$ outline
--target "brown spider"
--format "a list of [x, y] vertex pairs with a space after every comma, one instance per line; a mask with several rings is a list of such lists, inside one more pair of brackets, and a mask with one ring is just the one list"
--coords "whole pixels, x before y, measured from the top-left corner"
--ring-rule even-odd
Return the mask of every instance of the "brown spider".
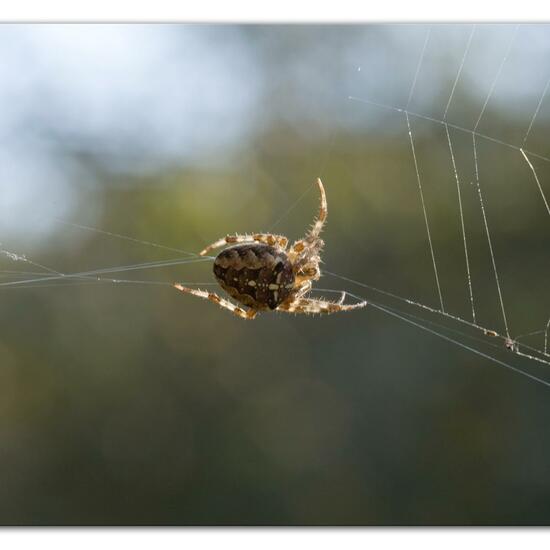
[[348, 305], [343, 304], [345, 297], [345, 291], [338, 302], [332, 302], [322, 299], [315, 299], [306, 297], [312, 288], [312, 281], [318, 280], [321, 275], [319, 267], [321, 251], [324, 243], [319, 236], [325, 223], [327, 215], [327, 203], [323, 184], [318, 177], [317, 182], [320, 194], [320, 212], [311, 229], [287, 251], [288, 240], [285, 236], [271, 234], [229, 235], [213, 243], [199, 253], [202, 257], [212, 250], [230, 244], [241, 243], [223, 250], [215, 259], [213, 269], [215, 277], [222, 288], [232, 297], [241, 304], [248, 307], [246, 310], [221, 297], [214, 293], [188, 288], [176, 283], [174, 287], [181, 291], [214, 302], [244, 319], [253, 319], [259, 311], [274, 310], [298, 314], [331, 313], [350, 310], [364, 307], [368, 303], [364, 302]]

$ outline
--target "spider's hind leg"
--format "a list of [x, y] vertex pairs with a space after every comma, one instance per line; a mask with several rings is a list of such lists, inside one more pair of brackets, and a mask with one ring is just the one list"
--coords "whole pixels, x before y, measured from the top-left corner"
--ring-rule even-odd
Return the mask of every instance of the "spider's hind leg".
[[365, 301], [347, 305], [343, 304], [343, 300], [345, 297], [345, 292], [338, 302], [332, 302], [321, 299], [299, 298], [287, 304], [282, 304], [277, 310], [298, 314], [329, 314], [344, 311], [348, 311], [365, 307], [368, 303]]
[[245, 310], [237, 306], [230, 301], [223, 298], [214, 293], [195, 289], [188, 288], [174, 282], [174, 287], [180, 291], [189, 294], [205, 299], [217, 304], [221, 307], [230, 311], [237, 316], [244, 319], [254, 319], [257, 313], [257, 311], [253, 309]]

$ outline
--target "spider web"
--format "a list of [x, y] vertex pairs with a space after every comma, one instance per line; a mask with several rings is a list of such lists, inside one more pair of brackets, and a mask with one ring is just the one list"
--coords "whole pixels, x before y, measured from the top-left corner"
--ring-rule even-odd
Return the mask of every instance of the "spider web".
[[[549, 188], [541, 174], [542, 168], [550, 163], [550, 157], [530, 147], [530, 138], [544, 109], [550, 83], [550, 72], [527, 122], [525, 132], [517, 142], [486, 132], [483, 128], [501, 79], [518, 38], [520, 26], [514, 26], [471, 126], [458, 124], [451, 116], [479, 27], [472, 25], [465, 29], [465, 43], [441, 116], [418, 112], [413, 108], [432, 41], [432, 28], [428, 28], [423, 39], [404, 105], [387, 104], [363, 95], [350, 95], [347, 100], [355, 112], [367, 107], [376, 110], [378, 116], [390, 116], [393, 124], [401, 124], [401, 133], [408, 142], [413, 180], [406, 183], [416, 186], [419, 219], [425, 233], [430, 272], [426, 276], [433, 280], [433, 299], [429, 301], [402, 295], [388, 288], [381, 288], [327, 265], [323, 271], [331, 279], [346, 283], [348, 297], [358, 300], [367, 300], [370, 306], [420, 331], [427, 332], [457, 346], [547, 386], [550, 382], [534, 368], [550, 366], [550, 311], [544, 319], [528, 319], [529, 327], [525, 326], [525, 320], [517, 322], [509, 307], [510, 294], [503, 280], [502, 243], [494, 243], [494, 212], [500, 198], [500, 191], [494, 182], [487, 147], [499, 148], [499, 155], [510, 155], [518, 171], [527, 171], [532, 185], [518, 192], [535, 197], [545, 213], [546, 222], [550, 224]], [[126, 241], [175, 255], [164, 260], [101, 267], [77, 272], [64, 272], [36, 261], [3, 245], [0, 252], [6, 259], [27, 267], [21, 270], [7, 269], [1, 272], [0, 290], [18, 290], [73, 285], [117, 284], [171, 286], [172, 278], [131, 278], [126, 274], [212, 261], [212, 257], [199, 257], [193, 252], [99, 228], [57, 219], [58, 223], [69, 229], [99, 234], [109, 239]], [[462, 282], [468, 314], [462, 306], [458, 314], [450, 292], [446, 287], [434, 221], [438, 211], [432, 196], [435, 182], [430, 177], [427, 162], [446, 162], [453, 185], [444, 189], [456, 206], [458, 216], [457, 253], [461, 259], [463, 274]], [[488, 257], [482, 261], [485, 277], [490, 279], [496, 299], [496, 311], [490, 316], [481, 313], [484, 291], [479, 289], [479, 250], [485, 250]], [[277, 218], [268, 230], [277, 228], [313, 190], [309, 185]], [[426, 149], [421, 143], [427, 127], [440, 133], [440, 150]], [[331, 155], [330, 147], [323, 157], [318, 173], [312, 175], [312, 182], [317, 175], [323, 176]], [[473, 208], [482, 224], [480, 233], [471, 230]], [[180, 281], [184, 285], [208, 286], [214, 282]], [[341, 289], [317, 288], [313, 292], [339, 293]], [[358, 315], [368, 315], [368, 308]], [[332, 137], [331, 148], [338, 138]], [[546, 233], [539, 238], [547, 240]]]
[[[523, 161], [530, 171], [546, 213], [550, 218], [550, 209], [546, 193], [533, 163], [533, 159], [549, 162], [548, 156], [527, 149], [528, 140], [547, 94], [550, 83], [550, 78], [547, 79], [520, 144], [514, 144], [481, 132], [479, 128], [489, 105], [517, 37], [520, 25], [515, 26], [474, 124], [471, 128], [449, 122], [447, 116], [464, 69], [476, 30], [476, 25], [472, 25], [442, 117], [439, 118], [412, 111], [410, 107], [430, 39], [431, 27], [426, 33], [406, 103], [404, 107], [383, 104], [363, 97], [349, 96], [351, 101], [367, 104], [396, 113], [405, 119], [423, 219], [433, 272], [434, 283], [439, 307], [431, 307], [419, 302], [391, 294], [391, 297], [443, 318], [476, 330], [483, 335], [498, 339], [503, 343], [507, 350], [515, 355], [543, 365], [549, 365], [548, 343], [550, 324], [550, 318], [536, 330], [519, 335], [512, 335], [508, 318], [498, 265], [487, 211], [484, 187], [488, 176], [480, 175], [479, 142], [484, 141], [512, 150]], [[439, 274], [439, 262], [433, 242], [429, 211], [425, 199], [425, 179], [422, 175], [416, 151], [416, 141], [411, 120], [425, 121], [443, 127], [451, 167], [455, 182], [460, 222], [460, 237], [462, 241], [465, 272], [465, 279], [471, 311], [471, 319], [456, 315], [446, 309]], [[480, 243], [468, 236], [463, 204], [464, 182], [459, 173], [453, 142], [452, 132], [470, 137], [474, 171], [470, 187], [474, 188], [483, 222], [483, 236], [486, 240], [490, 259], [491, 272], [497, 294], [503, 329], [498, 331], [479, 322], [476, 313], [476, 298], [473, 290], [469, 247], [478, 247]], [[426, 320], [417, 316], [400, 315], [398, 311], [382, 307], [382, 310], [429, 332], [437, 332], [422, 323]], [[388, 296], [384, 291], [335, 273], [330, 273], [334, 276]], [[485, 357], [479, 348], [472, 348], [454, 338], [449, 338], [439, 331], [438, 335]], [[539, 345], [529, 345], [523, 339], [539, 336]], [[497, 359], [491, 354], [492, 359], [502, 365], [517, 371], [516, 367]], [[548, 385], [546, 381], [521, 371], [525, 375]], [[475, 343], [486, 345], [483, 340], [475, 337]], [[438, 330], [445, 330], [438, 322]]]

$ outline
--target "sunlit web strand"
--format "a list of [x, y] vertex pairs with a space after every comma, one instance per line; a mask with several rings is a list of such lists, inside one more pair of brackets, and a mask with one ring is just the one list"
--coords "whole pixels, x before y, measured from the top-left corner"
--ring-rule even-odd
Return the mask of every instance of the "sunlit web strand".
[[495, 77], [493, 81], [478, 118], [474, 126], [473, 131], [475, 132], [477, 129], [492, 95], [511, 50], [515, 40], [519, 26], [520, 25], [516, 25], [511, 39], [505, 54], [501, 62]]
[[421, 203], [424, 217], [430, 251], [439, 298], [440, 302], [441, 310], [444, 311], [444, 307], [442, 294], [439, 279], [433, 244], [430, 229], [424, 197], [420, 174], [418, 166], [413, 137], [408, 114], [406, 114], [406, 118], [412, 153]]
[[[23, 286], [14, 286], [3, 288], [2, 291], [14, 290], [52, 288], [65, 288], [68, 286], [76, 286], [100, 284], [123, 284], [146, 285], [152, 285], [169, 287], [173, 287], [173, 282], [163, 281], [144, 280], [122, 279], [117, 279], [89, 276], [91, 277], [80, 277], [77, 279], [66, 281], [62, 284], [58, 283], [42, 284], [30, 284]], [[218, 284], [211, 282], [181, 281], [180, 284], [188, 286], [213, 286]]]
[[[367, 301], [369, 306], [381, 311], [409, 324], [469, 351], [490, 361], [498, 364], [532, 380], [544, 385], [550, 388], [550, 382], [529, 373], [517, 367], [496, 358], [477, 349], [467, 345], [462, 342], [435, 330], [430, 328], [415, 320], [410, 318], [410, 314], [405, 314], [390, 307], [381, 305], [354, 294], [345, 292], [351, 297], [359, 301]], [[526, 354], [515, 352], [518, 355], [528, 358], [532, 358], [546, 364], [550, 364], [544, 361]], [[433, 324], [428, 321], [422, 320], [422, 322]], [[469, 337], [468, 335], [461, 333], [464, 337]], [[322, 289], [326, 292], [332, 290], [326, 289]], [[444, 327], [447, 330], [453, 331], [454, 330]], [[341, 291], [332, 291], [336, 293]]]
[[[118, 267], [120, 268], [107, 268], [107, 271], [103, 270], [97, 270], [89, 272], [84, 272], [80, 274], [66, 274], [62, 273], [57, 270], [31, 260], [24, 255], [19, 254], [6, 250], [0, 249], [0, 253], [14, 261], [24, 262], [39, 268], [56, 276], [40, 277], [40, 273], [28, 273], [38, 275], [39, 277], [25, 280], [0, 283], [0, 287], [7, 287], [13, 284], [24, 285], [28, 288], [27, 283], [30, 284], [37, 281], [60, 280], [71, 278], [87, 279], [89, 275], [100, 273], [119, 272], [133, 270], [184, 264], [212, 260], [211, 256], [200, 257], [198, 254], [189, 252], [149, 241], [137, 239], [129, 236], [75, 223], [62, 220], [58, 218], [49, 218], [58, 223], [85, 230], [153, 247], [183, 253], [196, 259], [190, 262], [186, 259], [182, 260], [179, 259], [175, 260], [150, 262]], [[121, 282], [113, 280], [110, 282]]]
[[34, 289], [53, 288], [61, 288], [65, 289], [66, 287], [99, 285], [107, 283], [111, 284], [116, 283], [123, 283], [150, 284], [163, 285], [170, 286], [169, 282], [151, 281], [127, 280], [114, 279], [95, 277], [89, 277], [81, 277], [66, 281], [62, 284], [59, 283], [61, 282], [44, 284], [30, 284], [23, 286], [11, 286], [1, 289], [4, 291], [10, 291]]
[[540, 383], [550, 388], [550, 382], [533, 375], [483, 352], [479, 350], [438, 332], [415, 321], [407, 318], [402, 315], [398, 314], [383, 306], [372, 303], [372, 307], [401, 320], [418, 328], [454, 344], [475, 354], [489, 360], [513, 371], [530, 379]]
[[4, 256], [13, 261], [23, 262], [38, 268], [42, 269], [42, 270], [52, 274], [62, 276], [63, 274], [56, 270], [31, 260], [26, 257], [26, 255], [22, 255], [5, 249], [0, 249], [0, 254]]
[[[473, 328], [493, 337], [498, 338], [504, 342], [508, 337], [498, 333], [498, 332], [467, 320], [447, 312], [439, 310], [413, 300], [373, 286], [353, 279], [349, 277], [325, 270], [323, 270], [323, 273], [351, 283], [396, 300], [402, 301], [408, 305], [421, 309], [433, 314], [440, 315], [449, 319]], [[523, 344], [522, 347], [537, 353], [542, 353], [539, 349]], [[550, 362], [540, 361], [550, 365]], [[353, 294], [346, 292], [351, 296]]]
[[49, 218], [58, 223], [76, 228], [93, 232], [137, 243], [169, 251], [182, 253], [191, 256], [198, 256], [198, 254], [189, 252], [176, 248], [171, 247], [145, 240], [142, 240], [121, 234], [108, 231], [63, 220], [58, 218]]
[[541, 329], [533, 331], [526, 333], [524, 333], [514, 337], [514, 338], [517, 342], [520, 338], [521, 339], [531, 336], [542, 334], [544, 334], [545, 330], [544, 329]]
[[521, 152], [524, 158], [527, 163], [533, 174], [540, 193], [542, 197], [547, 211], [550, 216], [550, 207], [541, 185], [539, 179], [535, 170], [532, 164], [523, 149], [520, 149]]
[[86, 278], [90, 276], [110, 273], [114, 273], [137, 270], [157, 268], [173, 266], [211, 261], [212, 257], [198, 258], [193, 258], [179, 259], [157, 262], [152, 262], [123, 266], [109, 267], [96, 270], [74, 273], [33, 278], [28, 280], [0, 283], [0, 288], [19, 285], [31, 284], [44, 281], [49, 281], [62, 280], [74, 278]]
[[275, 222], [268, 228], [268, 232], [271, 232], [284, 218], [288, 216], [288, 215], [306, 196], [311, 190], [313, 186], [312, 185], [308, 185], [307, 189], [293, 202]]
[[460, 184], [456, 163], [448, 126], [446, 125], [445, 127], [448, 143], [455, 178], [457, 190], [461, 227], [467, 274], [467, 280], [472, 313], [472, 319], [475, 324], [476, 322], [476, 316], [474, 303], [472, 283], [467, 242], [461, 193]]
[[[285, 219], [308, 194], [315, 185], [314, 183], [312, 184], [308, 184], [307, 189], [298, 197], [268, 229], [267, 231], [270, 232]], [[317, 175], [322, 178], [324, 175], [324, 170], [332, 153], [334, 146], [335, 141], [334, 138], [334, 130], [332, 130], [329, 139], [329, 143], [328, 150], [324, 156], [323, 154], [323, 159], [319, 167]]]
[[[475, 134], [472, 134], [473, 149], [475, 169], [475, 180], [487, 238], [494, 275], [498, 293], [501, 309], [507, 337], [510, 338], [510, 334], [508, 324], [497, 267], [485, 209], [481, 188], [479, 175], [476, 138]], [[477, 120], [472, 131], [476, 131], [487, 107], [511, 50], [519, 28], [518, 24], [515, 29], [505, 54], [501, 62]]]
[[[480, 338], [459, 330], [413, 314], [384, 304], [382, 306], [389, 310], [407, 317], [429, 325], [458, 335], [486, 346], [491, 347], [499, 351], [503, 350], [502, 345], [489, 342], [485, 339]], [[315, 287], [311, 289], [311, 293], [325, 293], [342, 294], [343, 291], [346, 295], [359, 301], [366, 301], [368, 305], [376, 304], [381, 305], [379, 302], [374, 302], [370, 299], [362, 298], [348, 291], [344, 291], [336, 289], [330, 289]], [[535, 333], [540, 333], [545, 332], [541, 330]]]
[[474, 24], [470, 33], [465, 50], [463, 54], [457, 74], [454, 82], [444, 111], [443, 118], [445, 121], [452, 100], [465, 63], [474, 35], [476, 29], [476, 25]]
[[[445, 123], [445, 128], [452, 165], [456, 183], [463, 244], [465, 258], [467, 281], [472, 314], [472, 321], [476, 324], [476, 317], [471, 276], [466, 234], [461, 191], [460, 182], [453, 149], [448, 125]], [[445, 120], [458, 83], [475, 33], [476, 26], [475, 23], [472, 27], [461, 61], [444, 111], [443, 118]]]
[[[32, 272], [8, 270], [0, 271], [7, 277], [23, 277], [31, 275], [37, 275], [37, 277], [20, 281], [12, 281], [0, 284], [3, 290], [7, 290], [35, 288], [50, 288], [71, 285], [97, 283], [121, 283], [167, 285], [172, 286], [172, 282], [159, 281], [104, 278], [97, 276], [98, 273], [114, 273], [135, 270], [139, 270], [201, 262], [212, 260], [210, 256], [187, 259], [179, 259], [164, 261], [158, 261], [127, 265], [114, 268], [104, 268], [94, 271], [71, 274], [65, 274], [31, 260], [25, 255], [21, 255], [10, 251], [0, 249], [0, 253], [14, 261], [24, 262], [41, 268], [54, 275], [43, 276], [43, 272]], [[181, 284], [196, 285], [209, 285], [215, 283], [191, 282], [186, 282]], [[54, 282], [50, 284], [33, 284], [41, 281]], [[24, 284], [24, 286], [14, 286]]]
[[496, 264], [495, 257], [486, 214], [480, 183], [479, 176], [477, 151], [475, 135], [472, 134], [475, 172], [475, 179], [480, 205], [487, 239], [492, 263], [493, 271], [497, 288], [502, 314], [507, 337], [509, 338], [510, 334], [506, 315], [504, 305], [500, 282]]
[[[388, 110], [408, 115], [408, 116], [421, 119], [449, 127], [468, 134], [473, 135], [478, 138], [484, 139], [521, 152], [522, 148], [518, 146], [488, 135], [439, 119], [411, 111], [401, 108], [367, 99], [354, 96], [348, 96], [348, 100], [355, 101], [379, 107]], [[525, 150], [530, 156], [538, 158], [547, 162], [550, 162], [550, 158], [532, 151]]]
[[7, 278], [11, 277], [16, 278], [27, 278], [30, 276], [43, 276], [45, 271], [24, 271], [4, 270], [0, 270], [0, 276]]
[[534, 123], [537, 116], [539, 112], [549, 87], [550, 83], [550, 77], [547, 81], [542, 94], [529, 124], [528, 128], [524, 137], [522, 146], [524, 147], [529, 136]]
[[430, 37], [431, 33], [431, 27], [429, 27], [425, 38], [419, 59], [417, 65], [416, 69], [407, 100], [406, 106], [407, 110], [412, 99], [415, 89], [417, 81], [421, 68], [425, 55], [425, 54]]
[[[413, 137], [409, 117], [405, 112], [408, 131], [413, 158], [420, 198], [425, 222], [430, 251], [432, 260], [436, 283], [438, 293], [440, 302], [441, 310], [444, 311], [444, 307], [438, 273], [427, 213], [422, 186], [418, 164], [415, 150]], [[431, 28], [429, 26], [418, 62], [406, 105], [407, 110], [413, 96], [416, 84], [425, 55], [431, 32]]]
[[373, 101], [369, 99], [349, 96], [348, 99], [354, 101], [372, 105], [388, 110], [400, 113], [404, 113], [406, 116], [413, 117], [439, 124], [444, 126], [447, 132], [451, 128], [471, 135], [473, 139], [478, 138], [486, 140], [509, 148], [520, 152], [527, 163], [533, 174], [539, 190], [543, 198], [546, 209], [550, 216], [550, 205], [547, 200], [535, 170], [530, 160], [527, 156], [528, 155], [550, 163], [550, 158], [532, 151], [526, 150], [520, 147], [491, 136], [469, 129], [432, 117], [393, 106]]
[[[502, 345], [498, 345], [456, 329], [424, 318], [417, 315], [394, 308], [384, 304], [383, 307], [389, 310], [406, 317], [442, 330], [455, 334], [472, 341], [477, 342], [485, 346], [493, 348], [498, 351], [503, 351]], [[545, 365], [550, 366], [550, 362], [542, 358], [523, 353], [519, 349], [512, 352], [520, 356], [537, 361]], [[365, 301], [370, 305], [376, 305], [381, 306], [381, 304], [358, 296], [345, 290], [345, 294], [360, 301]], [[342, 293], [342, 290], [316, 288], [311, 290], [314, 291], [336, 293]], [[540, 353], [539, 351], [533, 348], [533, 351]], [[540, 333], [545, 331], [538, 331], [535, 333]], [[529, 349], [529, 346], [521, 345]], [[507, 350], [508, 354], [513, 351]]]

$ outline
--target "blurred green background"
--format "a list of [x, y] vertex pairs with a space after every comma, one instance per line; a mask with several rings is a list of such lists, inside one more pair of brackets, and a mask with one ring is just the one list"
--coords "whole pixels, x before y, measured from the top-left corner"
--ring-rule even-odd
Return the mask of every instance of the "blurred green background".
[[[180, 253], [68, 224], [77, 224], [194, 253], [225, 233], [273, 230], [299, 239], [317, 212], [316, 176], [325, 182], [329, 208], [324, 266], [329, 271], [433, 307], [439, 306], [405, 117], [402, 108], [437, 120], [410, 117], [446, 311], [471, 320], [456, 184], [442, 117], [455, 126], [472, 130], [491, 91], [477, 131], [505, 144], [477, 137], [479, 174], [511, 335], [543, 330], [550, 314], [548, 240], [549, 217], [534, 178], [517, 147], [549, 157], [550, 100], [542, 96], [550, 73], [550, 26], [542, 25], [378, 25], [318, 26], [114, 25], [3, 25], [0, 29], [1, 102], [0, 248], [66, 274], [187, 257]], [[335, 525], [550, 524], [550, 394], [548, 388], [373, 308], [325, 318], [264, 314], [246, 323], [207, 302], [178, 293], [168, 285], [65, 281], [13, 285], [41, 268], [1, 256], [0, 363], [0, 523], [4, 525]], [[449, 128], [460, 181], [478, 323], [504, 333], [504, 329], [476, 188], [471, 133]], [[446, 325], [435, 330], [544, 379], [549, 367], [523, 360], [476, 331], [467, 335], [445, 332], [465, 327], [328, 274], [316, 286], [344, 291]], [[213, 283], [210, 262], [108, 274], [112, 277], [161, 282]], [[541, 185], [550, 195], [550, 162], [531, 155]], [[541, 348], [543, 333], [520, 341]], [[465, 61], [450, 103], [449, 99], [461, 61]], [[537, 117], [524, 140], [537, 105]]]

